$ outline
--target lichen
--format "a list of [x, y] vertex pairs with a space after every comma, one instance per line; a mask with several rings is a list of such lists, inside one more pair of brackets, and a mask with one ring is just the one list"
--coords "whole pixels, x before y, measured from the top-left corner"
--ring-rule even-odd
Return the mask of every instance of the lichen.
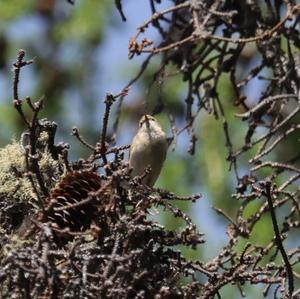
[[[39, 208], [37, 195], [29, 178], [28, 177], [28, 170], [26, 164], [25, 151], [17, 140], [12, 140], [11, 143], [0, 149], [0, 220], [0, 226], [4, 227], [5, 231], [10, 232], [12, 228], [18, 227], [20, 224], [17, 218], [23, 219], [29, 210], [35, 210]], [[46, 132], [42, 132], [39, 137], [38, 144], [39, 161], [38, 162], [41, 174], [42, 174], [47, 189], [53, 185], [60, 175], [59, 168], [59, 162], [53, 159], [47, 148], [47, 142], [48, 135]], [[38, 192], [40, 192], [38, 183], [34, 174], [32, 174], [32, 178]]]

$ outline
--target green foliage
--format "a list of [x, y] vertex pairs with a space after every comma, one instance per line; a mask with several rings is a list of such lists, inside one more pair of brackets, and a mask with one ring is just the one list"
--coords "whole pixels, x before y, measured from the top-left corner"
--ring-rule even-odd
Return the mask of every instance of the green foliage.
[[14, 20], [17, 16], [27, 14], [25, 13], [30, 13], [33, 8], [36, 1], [34, 0], [3, 0], [1, 1], [0, 10], [0, 15], [1, 19], [0, 24], [5, 22]]
[[72, 41], [80, 44], [85, 47], [89, 44], [86, 43], [98, 44], [101, 39], [102, 34], [105, 27], [104, 25], [108, 18], [109, 13], [111, 6], [111, 1], [81, 1], [76, 4], [73, 8], [68, 11], [68, 17], [64, 19], [62, 23], [56, 23], [53, 29], [53, 33], [56, 41], [66, 43], [64, 42]]

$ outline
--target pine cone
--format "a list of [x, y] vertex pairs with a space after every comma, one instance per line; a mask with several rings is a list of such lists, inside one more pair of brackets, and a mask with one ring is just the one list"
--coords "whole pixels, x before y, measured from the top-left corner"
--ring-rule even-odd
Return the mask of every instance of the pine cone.
[[46, 201], [45, 210], [43, 217], [43, 221], [52, 223], [52, 226], [61, 229], [68, 229], [72, 232], [78, 232], [83, 231], [89, 228], [92, 221], [97, 215], [96, 198], [89, 198], [89, 193], [99, 190], [101, 183], [99, 175], [94, 172], [88, 171], [84, 171], [80, 172], [73, 172], [66, 175], [54, 188], [51, 192], [50, 195]]

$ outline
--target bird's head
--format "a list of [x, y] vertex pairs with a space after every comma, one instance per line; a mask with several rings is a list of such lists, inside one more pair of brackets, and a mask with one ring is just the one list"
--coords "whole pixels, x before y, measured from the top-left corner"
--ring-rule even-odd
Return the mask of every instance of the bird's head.
[[156, 119], [153, 116], [149, 115], [145, 114], [147, 115], [143, 115], [140, 120], [139, 123], [139, 127], [141, 127], [145, 124], [147, 127], [152, 126], [150, 125], [154, 123], [156, 124], [158, 123]]

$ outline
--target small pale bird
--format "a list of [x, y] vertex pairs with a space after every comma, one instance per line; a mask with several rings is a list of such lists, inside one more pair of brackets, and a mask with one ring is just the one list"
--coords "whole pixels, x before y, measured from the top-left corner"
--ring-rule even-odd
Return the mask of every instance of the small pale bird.
[[165, 160], [168, 147], [167, 138], [165, 133], [158, 122], [153, 116], [149, 115], [144, 115], [141, 119], [139, 123], [139, 129], [137, 133], [134, 137], [131, 144], [130, 153], [129, 164], [133, 169], [132, 173], [132, 177], [142, 175], [146, 167], [151, 166], [151, 172], [144, 178], [142, 182], [147, 185], [152, 187], [155, 183], [161, 171], [163, 164]]

